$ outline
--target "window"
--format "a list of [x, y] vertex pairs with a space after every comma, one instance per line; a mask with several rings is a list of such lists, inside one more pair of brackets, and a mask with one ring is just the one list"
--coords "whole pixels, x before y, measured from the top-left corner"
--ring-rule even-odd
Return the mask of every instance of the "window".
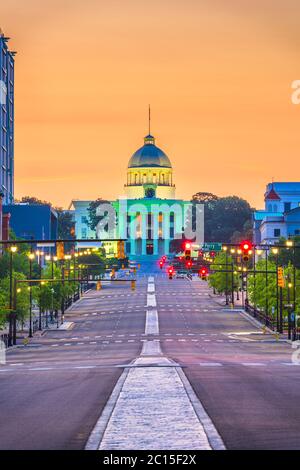
[[280, 237], [280, 229], [276, 228], [275, 230], [274, 228], [274, 237]]
[[284, 205], [284, 212], [287, 212], [291, 210], [291, 202], [285, 202]]
[[298, 229], [297, 229], [293, 232], [295, 232], [295, 235], [300, 235], [300, 230]]
[[88, 224], [88, 221], [86, 216], [82, 216], [81, 219], [81, 223], [84, 224]]
[[87, 238], [87, 229], [86, 228], [82, 228], [81, 233], [81, 235], [83, 239], [86, 238]]

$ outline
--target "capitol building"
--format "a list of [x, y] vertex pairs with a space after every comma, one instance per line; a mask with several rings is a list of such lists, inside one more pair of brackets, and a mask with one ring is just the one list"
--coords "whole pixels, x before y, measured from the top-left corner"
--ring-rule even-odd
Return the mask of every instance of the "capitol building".
[[[181, 238], [187, 211], [190, 202], [175, 198], [175, 186], [173, 178], [173, 169], [169, 157], [156, 144], [155, 138], [149, 133], [144, 139], [144, 145], [131, 156], [127, 168], [126, 182], [124, 186], [123, 197], [110, 202], [115, 212], [117, 224], [113, 231], [106, 234], [110, 238], [119, 238], [126, 239], [126, 255], [152, 255], [156, 256], [170, 253], [170, 242], [175, 238]], [[75, 216], [75, 231], [77, 239], [87, 239], [104, 238], [89, 227], [88, 207], [92, 200], [73, 200], [71, 206]], [[108, 255], [116, 256], [116, 242], [105, 242], [104, 246]], [[79, 242], [78, 246], [90, 247], [97, 245], [90, 240], [86, 242]]]

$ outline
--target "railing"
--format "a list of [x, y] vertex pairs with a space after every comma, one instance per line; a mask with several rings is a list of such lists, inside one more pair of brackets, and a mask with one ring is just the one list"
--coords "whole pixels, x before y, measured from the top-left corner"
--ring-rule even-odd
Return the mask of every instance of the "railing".
[[277, 324], [276, 319], [271, 316], [265, 314], [265, 312], [258, 310], [260, 309], [255, 308], [252, 306], [247, 302], [245, 302], [245, 311], [251, 315], [253, 317], [274, 331], [278, 330], [277, 329]]

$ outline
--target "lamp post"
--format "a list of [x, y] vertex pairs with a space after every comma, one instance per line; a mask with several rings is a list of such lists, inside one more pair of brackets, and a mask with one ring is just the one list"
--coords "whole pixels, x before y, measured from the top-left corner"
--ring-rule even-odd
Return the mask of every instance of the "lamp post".
[[268, 294], [268, 248], [266, 248], [265, 253], [265, 260], [266, 278], [266, 284], [265, 282], [266, 289], [265, 308], [265, 323], [267, 326], [268, 322], [269, 303]]
[[277, 332], [280, 332], [280, 328], [279, 309], [279, 294], [278, 275], [278, 270], [279, 258], [278, 260], [279, 249], [275, 247], [272, 249], [272, 253], [276, 255], [276, 326]]
[[[36, 253], [36, 254], [38, 258], [39, 271], [40, 279], [42, 278], [42, 256], [45, 254], [41, 251], [37, 250]], [[41, 302], [41, 283], [40, 286], [40, 297], [39, 314], [39, 331], [43, 330], [42, 329], [42, 319]]]
[[10, 281], [10, 286], [9, 307], [10, 311], [9, 318], [9, 346], [13, 345], [11, 344], [16, 344], [16, 317], [15, 319], [16, 312], [13, 312], [13, 260], [13, 256], [15, 252], [16, 254], [17, 248], [16, 246], [11, 246], [9, 250], [10, 251], [10, 255], [9, 259], [10, 259], [9, 265]]
[[[29, 283], [29, 337], [31, 338], [33, 337], [32, 322], [32, 290], [31, 283]], [[32, 275], [32, 262], [35, 257], [34, 253], [31, 252], [28, 256], [29, 260], [29, 278], [31, 281]]]

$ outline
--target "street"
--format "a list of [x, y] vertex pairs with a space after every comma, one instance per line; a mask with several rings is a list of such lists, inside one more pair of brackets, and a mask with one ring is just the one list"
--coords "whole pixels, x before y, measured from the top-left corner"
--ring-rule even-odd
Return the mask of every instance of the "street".
[[0, 367], [1, 400], [0, 449], [149, 449], [153, 448], [168, 449], [300, 449], [300, 411], [297, 405], [300, 398], [300, 368], [291, 362], [292, 348], [286, 341], [277, 341], [271, 333], [264, 333], [239, 311], [231, 311], [220, 304], [205, 281], [184, 279], [169, 280], [165, 271], [150, 264], [140, 270], [135, 291], [131, 290], [130, 282], [104, 284], [100, 291], [90, 290], [66, 313], [65, 321], [73, 324], [69, 330], [49, 331], [40, 336], [35, 335], [28, 345], [9, 350], [6, 364]]

